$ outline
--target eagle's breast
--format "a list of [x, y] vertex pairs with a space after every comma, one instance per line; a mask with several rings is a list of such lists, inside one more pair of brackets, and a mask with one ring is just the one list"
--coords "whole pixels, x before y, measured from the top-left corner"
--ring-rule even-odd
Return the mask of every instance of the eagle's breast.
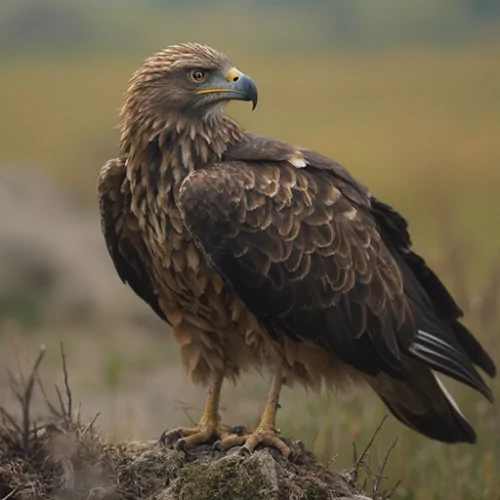
[[181, 348], [181, 357], [193, 380], [204, 382], [211, 370], [225, 365], [229, 373], [236, 373], [250, 365], [260, 364], [264, 337], [261, 327], [242, 302], [211, 266], [196, 245], [183, 221], [178, 204], [179, 189], [186, 175], [169, 168], [161, 178], [156, 177], [156, 183], [129, 183], [130, 197], [130, 216], [136, 219], [134, 223], [147, 250], [148, 268], [159, 299], [159, 304], [173, 328], [175, 336]]

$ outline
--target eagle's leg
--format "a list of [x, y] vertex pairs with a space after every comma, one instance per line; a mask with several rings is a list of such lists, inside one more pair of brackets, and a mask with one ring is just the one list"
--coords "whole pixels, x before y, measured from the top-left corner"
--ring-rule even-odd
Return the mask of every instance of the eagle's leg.
[[203, 414], [197, 426], [193, 428], [178, 428], [164, 432], [160, 439], [164, 444], [173, 445], [178, 449], [185, 449], [190, 448], [196, 445], [209, 442], [215, 439], [223, 439], [231, 434], [220, 422], [219, 407], [220, 395], [223, 379], [223, 373], [214, 373], [211, 384], [209, 393]]
[[232, 434], [221, 440], [215, 444], [220, 449], [227, 449], [236, 446], [242, 445], [241, 451], [251, 453], [259, 445], [277, 448], [284, 456], [288, 457], [291, 452], [290, 448], [279, 438], [279, 431], [276, 427], [276, 416], [279, 405], [279, 397], [283, 381], [282, 371], [281, 366], [274, 368], [272, 376], [271, 383], [266, 405], [263, 412], [259, 423], [255, 430], [248, 434], [244, 435], [238, 435]]

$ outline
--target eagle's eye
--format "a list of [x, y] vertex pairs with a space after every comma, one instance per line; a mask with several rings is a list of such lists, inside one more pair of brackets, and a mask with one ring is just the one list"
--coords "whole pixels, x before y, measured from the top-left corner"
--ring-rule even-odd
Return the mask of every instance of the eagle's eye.
[[204, 82], [206, 78], [206, 74], [205, 71], [199, 69], [195, 69], [195, 70], [190, 71], [189, 76], [190, 80], [195, 83], [200, 83]]

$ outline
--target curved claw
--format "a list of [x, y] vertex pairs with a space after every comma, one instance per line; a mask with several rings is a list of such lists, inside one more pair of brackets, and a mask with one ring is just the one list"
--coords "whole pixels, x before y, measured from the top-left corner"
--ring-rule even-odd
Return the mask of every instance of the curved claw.
[[174, 449], [185, 452], [187, 450], [186, 441], [184, 438], [179, 438], [174, 445]]
[[158, 440], [159, 443], [163, 445], [167, 445], [167, 441], [166, 434], [167, 431], [163, 431]]
[[251, 433], [244, 435], [239, 435], [233, 434], [221, 440], [217, 444], [219, 449], [225, 450], [233, 447], [240, 446], [237, 454], [242, 455], [251, 454], [257, 446], [261, 445], [266, 447], [278, 449], [285, 457], [289, 457], [291, 453], [291, 449], [279, 437], [277, 431], [268, 429], [258, 428]]
[[164, 431], [161, 435], [159, 439], [159, 442], [164, 445], [167, 446], [173, 445], [172, 444], [173, 442], [170, 435], [169, 431]]
[[[161, 443], [171, 448], [186, 451], [196, 445], [212, 443], [214, 439], [218, 441], [213, 445], [215, 450], [224, 448], [217, 448], [218, 444], [225, 440], [230, 435], [227, 427], [218, 423], [203, 423], [194, 428], [179, 428], [164, 432], [159, 439]], [[244, 428], [239, 426], [230, 428], [232, 431], [243, 432]]]
[[160, 443], [168, 447], [172, 448], [178, 440], [184, 437], [183, 429], [179, 429], [165, 430], [161, 435], [159, 439]]

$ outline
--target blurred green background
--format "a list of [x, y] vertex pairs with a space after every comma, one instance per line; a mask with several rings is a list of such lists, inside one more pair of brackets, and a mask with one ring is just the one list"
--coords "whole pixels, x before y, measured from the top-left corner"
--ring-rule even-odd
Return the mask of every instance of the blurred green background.
[[[260, 105], [252, 114], [248, 106], [232, 104], [229, 110], [246, 129], [318, 150], [342, 163], [378, 196], [397, 208], [409, 220], [415, 247], [451, 288], [466, 313], [465, 321], [499, 362], [500, 299], [500, 2], [496, 0], [175, 0], [105, 0], [74, 3], [63, 0], [1, 0], [0, 11], [0, 362], [9, 368], [23, 370], [42, 342], [49, 347], [42, 375], [48, 386], [59, 378], [58, 342], [64, 341], [75, 395], [87, 416], [100, 412], [101, 427], [116, 438], [155, 438], [165, 429], [197, 419], [204, 400], [204, 390], [192, 386], [180, 367], [178, 353], [166, 327], [117, 278], [101, 237], [96, 204], [96, 179], [100, 166], [117, 152], [117, 112], [129, 77], [145, 57], [169, 44], [188, 41], [207, 43], [227, 53], [238, 67], [258, 82]], [[449, 447], [417, 436], [390, 417], [369, 458], [374, 469], [396, 436], [400, 439], [388, 465], [386, 488], [401, 480], [395, 499], [500, 499], [500, 411], [467, 389], [449, 384], [478, 433], [478, 445]], [[285, 390], [278, 424], [284, 434], [303, 440], [323, 461], [336, 457], [331, 465], [335, 470], [352, 464], [352, 441], [363, 447], [387, 410], [369, 390], [357, 389], [340, 394], [311, 395], [297, 388]], [[267, 383], [261, 375], [248, 374], [237, 385], [224, 388], [224, 421], [254, 425], [264, 404]], [[0, 404], [13, 405], [5, 371], [0, 369]], [[498, 399], [500, 386], [496, 380], [492, 385]]]

